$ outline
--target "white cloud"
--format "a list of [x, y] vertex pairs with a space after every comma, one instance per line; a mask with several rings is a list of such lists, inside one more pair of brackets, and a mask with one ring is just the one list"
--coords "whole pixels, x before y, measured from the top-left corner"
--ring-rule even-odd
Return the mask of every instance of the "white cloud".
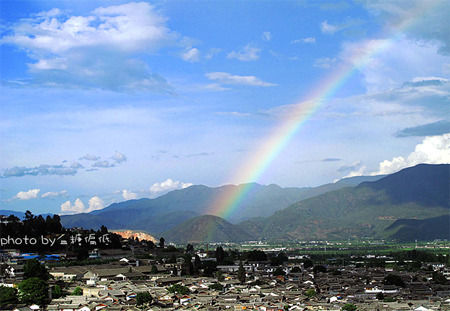
[[200, 51], [196, 48], [190, 48], [181, 54], [182, 59], [188, 62], [198, 62], [200, 59]]
[[95, 196], [89, 199], [89, 207], [87, 212], [91, 212], [95, 210], [99, 210], [105, 208], [103, 200], [97, 196]]
[[242, 85], [257, 86], [266, 87], [275, 86], [276, 84], [271, 83], [263, 81], [258, 78], [254, 76], [245, 76], [233, 75], [229, 73], [223, 72], [212, 72], [206, 74], [206, 77], [211, 80], [216, 81], [221, 84], [230, 85]]
[[328, 69], [335, 65], [337, 63], [337, 59], [335, 58], [331, 58], [325, 57], [327, 58], [322, 58], [316, 59], [313, 65], [315, 67], [321, 68]]
[[96, 156], [91, 154], [87, 154], [79, 158], [79, 160], [96, 161], [97, 161], [101, 158], [98, 156]]
[[206, 59], [210, 59], [214, 57], [215, 55], [219, 54], [222, 50], [218, 48], [211, 48], [207, 53], [205, 56]]
[[399, 156], [395, 157], [391, 160], [386, 160], [380, 163], [378, 171], [371, 173], [371, 175], [390, 174], [398, 171], [404, 168], [414, 166], [421, 163], [434, 164], [446, 164], [450, 163], [450, 133], [442, 135], [426, 137], [422, 142], [415, 147], [415, 150], [406, 157]]
[[78, 198], [74, 201], [74, 204], [73, 204], [69, 201], [67, 201], [61, 204], [60, 208], [62, 213], [66, 214], [85, 213], [86, 211], [84, 203]]
[[328, 34], [333, 34], [338, 31], [342, 29], [340, 26], [336, 25], [329, 24], [326, 20], [320, 24], [320, 28], [323, 33]]
[[80, 88], [98, 88], [119, 91], [142, 90], [156, 90], [170, 93], [170, 88], [167, 83], [162, 77], [151, 73], [146, 63], [139, 59], [139, 52], [150, 53], [165, 45], [171, 44], [177, 36], [166, 27], [166, 19], [158, 14], [150, 4], [143, 2], [132, 2], [127, 4], [97, 8], [88, 15], [84, 16], [69, 16], [56, 9], [36, 15], [30, 18], [24, 19], [12, 27], [8, 33], [0, 39], [0, 43], [9, 43], [23, 49], [34, 62], [28, 66], [33, 79], [28, 83], [51, 87]]
[[92, 163], [92, 167], [101, 168], [110, 168], [115, 166], [114, 164], [109, 162], [110, 161], [98, 161], [93, 164]]
[[122, 197], [126, 200], [130, 200], [135, 199], [137, 198], [137, 194], [125, 189], [123, 190], [122, 191]]
[[192, 183], [186, 183], [179, 181], [175, 181], [169, 178], [163, 182], [155, 183], [150, 187], [149, 191], [153, 194], [157, 194], [177, 189], [183, 189], [192, 186]]
[[399, 22], [405, 21], [409, 23], [408, 27], [403, 27], [402, 31], [411, 37], [421, 40], [425, 40], [429, 42], [439, 42], [439, 52], [445, 54], [450, 54], [450, 21], [447, 14], [450, 10], [450, 1], [444, 1], [430, 0], [426, 1], [418, 0], [403, 1], [365, 0], [363, 2], [369, 10], [375, 16], [384, 23], [391, 27], [398, 27]]
[[41, 198], [52, 198], [61, 196], [65, 196], [67, 195], [67, 191], [65, 190], [61, 190], [63, 191], [55, 192], [47, 192], [41, 195]]
[[81, 200], [81, 199], [77, 198], [74, 202], [73, 205], [69, 200], [61, 204], [60, 208], [62, 213], [67, 214], [88, 213], [93, 211], [102, 209], [105, 207], [104, 204], [103, 200], [101, 199], [97, 196], [94, 196], [90, 198], [88, 202], [89, 206], [87, 208]]
[[242, 49], [238, 51], [234, 51], [230, 52], [227, 56], [227, 58], [231, 58], [237, 59], [241, 61], [254, 61], [258, 59], [259, 59], [259, 55], [261, 51], [261, 49], [251, 46], [253, 45], [248, 44]]
[[314, 37], [307, 37], [305, 38], [293, 40], [292, 39], [291, 44], [295, 44], [302, 43], [311, 44], [316, 42], [316, 38]]
[[125, 162], [127, 161], [127, 157], [123, 154], [117, 151], [116, 151], [112, 157], [111, 157], [116, 163], [120, 163]]
[[445, 64], [450, 63], [450, 57], [439, 53], [439, 45], [435, 42], [420, 42], [403, 37], [394, 40], [390, 39], [381, 39], [367, 40], [356, 42], [348, 42], [343, 45], [342, 50], [339, 56], [339, 60], [351, 66], [355, 66], [363, 76], [366, 87], [369, 92], [374, 92], [384, 90], [401, 86], [404, 81], [410, 81], [417, 77], [443, 76], [447, 75]]
[[[367, 168], [366, 166], [360, 166], [360, 167], [354, 170], [353, 170], [349, 173], [343, 177], [341, 178], [348, 178], [353, 177], [365, 175], [364, 174]], [[335, 182], [337, 181], [336, 179]]]
[[272, 36], [271, 32], [263, 32], [262, 37], [264, 41], [271, 41], [272, 37]]
[[3, 42], [13, 43], [30, 50], [58, 55], [73, 49], [91, 47], [112, 47], [126, 52], [131, 51], [142, 51], [159, 47], [163, 41], [167, 40], [172, 35], [170, 31], [165, 25], [166, 19], [155, 12], [153, 7], [147, 3], [141, 2], [131, 2], [131, 3], [114, 6], [102, 7], [93, 10], [89, 16], [66, 16], [57, 11], [52, 14], [41, 15], [33, 19], [24, 19], [20, 24], [15, 26], [13, 35], [9, 35], [2, 38]]
[[18, 192], [15, 197], [17, 199], [22, 200], [26, 200], [33, 199], [37, 198], [40, 191], [40, 189], [30, 189], [32, 190]]

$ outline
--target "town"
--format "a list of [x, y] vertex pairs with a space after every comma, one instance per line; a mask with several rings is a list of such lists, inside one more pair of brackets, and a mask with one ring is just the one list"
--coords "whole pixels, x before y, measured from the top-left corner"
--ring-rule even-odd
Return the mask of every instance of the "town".
[[259, 243], [247, 243], [244, 250], [235, 248], [236, 245], [195, 245], [189, 244], [185, 246], [166, 244], [163, 237], [158, 241], [149, 241], [130, 238], [121, 240], [121, 248], [91, 248], [84, 258], [73, 252], [54, 254], [23, 253], [16, 249], [2, 249], [2, 254], [0, 298], [1, 310], [47, 310], [82, 311], [105, 310], [341, 310], [450, 310], [450, 274], [448, 248], [444, 242], [440, 244], [439, 253], [428, 250], [406, 249], [380, 255], [367, 250], [364, 256], [362, 251], [310, 252], [293, 247], [285, 248], [275, 248]]

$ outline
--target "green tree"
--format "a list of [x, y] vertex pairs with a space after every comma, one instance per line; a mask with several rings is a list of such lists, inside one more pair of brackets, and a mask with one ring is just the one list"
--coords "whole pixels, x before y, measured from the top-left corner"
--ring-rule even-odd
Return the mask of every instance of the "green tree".
[[216, 262], [219, 264], [221, 264], [226, 256], [227, 255], [225, 251], [223, 250], [222, 246], [218, 246], [216, 249], [215, 254]]
[[385, 299], [383, 298], [385, 298], [383, 293], [381, 292], [379, 292], [378, 294], [377, 292], [376, 299], [381, 301]]
[[280, 267], [277, 267], [274, 272], [273, 275], [276, 276], [284, 276], [285, 274], [284, 270]]
[[238, 274], [238, 279], [241, 283], [245, 283], [246, 279], [246, 273], [244, 268], [242, 262], [239, 263]]
[[48, 285], [46, 281], [36, 277], [32, 277], [27, 279], [20, 282], [18, 286], [19, 292], [19, 299], [21, 303], [30, 304], [45, 305], [47, 301], [48, 295]]
[[83, 295], [83, 289], [80, 287], [76, 287], [72, 293], [72, 295], [79, 296]]
[[17, 289], [16, 289], [12, 287], [0, 286], [0, 306], [3, 306], [9, 304], [17, 304], [18, 302], [18, 300]]
[[35, 277], [44, 280], [48, 280], [50, 276], [47, 270], [44, 265], [40, 264], [40, 262], [39, 261], [35, 259], [31, 259], [26, 261], [23, 268], [24, 270], [24, 279], [32, 278]]
[[388, 274], [384, 279], [384, 284], [387, 285], [394, 285], [402, 287], [405, 287], [405, 283], [404, 282], [400, 276], [395, 274]]
[[441, 273], [437, 271], [434, 271], [432, 274], [432, 280], [437, 284], [446, 285], [448, 281], [447, 280], [445, 276]]
[[192, 254], [194, 252], [194, 248], [192, 244], [187, 244], [186, 249], [186, 253]]
[[51, 288], [52, 292], [52, 298], [55, 299], [60, 298], [62, 295], [62, 290], [60, 286], [58, 285], [54, 285], [52, 289]]
[[159, 244], [160, 248], [164, 248], [165, 242], [165, 240], [162, 236], [160, 239], [160, 243]]
[[223, 272], [221, 271], [217, 271], [215, 275], [218, 281], [219, 282], [225, 281], [224, 280]]
[[175, 284], [171, 286], [166, 289], [171, 293], [177, 293], [182, 295], [186, 295], [190, 293], [190, 291], [187, 287], [180, 284]]
[[209, 289], [217, 290], [218, 291], [222, 291], [224, 287], [219, 283], [215, 283], [211, 285], [210, 284]]
[[306, 260], [303, 260], [304, 268], [307, 269], [311, 267], [313, 267], [314, 264], [312, 260], [308, 259], [304, 259]]
[[316, 295], [316, 291], [313, 289], [311, 288], [305, 291], [305, 295], [310, 298], [315, 296]]
[[157, 274], [158, 272], [157, 266], [156, 265], [152, 265], [151, 270], [151, 274]]
[[141, 293], [137, 293], [136, 298], [136, 305], [141, 306], [147, 304], [151, 304], [153, 300], [152, 296], [147, 292], [139, 292]]
[[344, 311], [356, 311], [357, 309], [357, 307], [353, 304], [348, 303], [346, 304], [342, 307], [342, 310]]

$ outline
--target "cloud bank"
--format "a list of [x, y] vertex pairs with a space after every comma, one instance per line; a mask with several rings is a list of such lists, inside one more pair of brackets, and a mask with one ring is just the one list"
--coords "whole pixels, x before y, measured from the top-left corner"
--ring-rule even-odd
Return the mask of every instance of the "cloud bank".
[[56, 8], [22, 20], [16, 24], [0, 39], [0, 43], [14, 45], [25, 51], [35, 62], [28, 65], [32, 80], [21, 81], [22, 86], [28, 84], [49, 87], [101, 89], [117, 91], [148, 91], [171, 92], [171, 88], [163, 77], [151, 72], [147, 64], [139, 58], [139, 53], [151, 54], [164, 46], [172, 44], [177, 36], [166, 25], [166, 18], [157, 13], [153, 6], [144, 2], [130, 2], [130, 3], [97, 8], [85, 16], [70, 16]]

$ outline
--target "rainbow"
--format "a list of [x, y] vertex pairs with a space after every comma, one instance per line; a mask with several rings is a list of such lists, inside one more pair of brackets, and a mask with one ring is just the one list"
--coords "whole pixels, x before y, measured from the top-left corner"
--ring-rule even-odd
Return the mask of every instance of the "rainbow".
[[299, 102], [293, 105], [291, 109], [278, 125], [262, 143], [256, 151], [239, 166], [230, 180], [247, 183], [234, 188], [232, 192], [226, 191], [215, 201], [209, 207], [208, 214], [214, 215], [226, 218], [238, 208], [240, 204], [252, 187], [251, 182], [257, 181], [305, 122], [326, 102], [330, 100], [335, 94], [348, 80], [354, 73], [368, 64], [376, 54], [387, 49], [397, 40], [401, 37], [401, 32], [414, 24], [424, 14], [437, 5], [440, 1], [423, 1], [420, 5], [409, 11], [406, 17], [383, 33], [382, 40], [368, 40], [355, 50], [354, 54], [349, 56], [350, 61], [343, 63], [317, 85], [309, 95]]

